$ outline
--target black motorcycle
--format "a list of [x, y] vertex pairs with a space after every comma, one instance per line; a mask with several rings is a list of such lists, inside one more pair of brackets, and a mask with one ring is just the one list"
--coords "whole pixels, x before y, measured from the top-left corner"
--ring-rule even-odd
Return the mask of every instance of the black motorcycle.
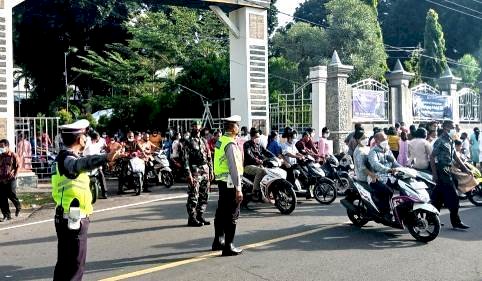
[[144, 184], [145, 165], [145, 161], [135, 156], [130, 158], [126, 157], [122, 158], [121, 165], [121, 170], [118, 181], [118, 189], [121, 193], [125, 190], [134, 189], [136, 193], [136, 195], [140, 195], [142, 189]]
[[346, 191], [350, 188], [350, 176], [348, 171], [345, 171], [344, 167], [340, 165], [340, 163], [336, 157], [332, 155], [328, 155], [324, 163], [321, 167], [325, 174], [327, 178], [331, 179], [335, 184], [337, 190], [337, 194], [341, 196], [345, 195]]
[[321, 204], [330, 204], [337, 198], [337, 192], [334, 181], [326, 177], [325, 173], [318, 162], [317, 164], [312, 156], [306, 156], [303, 160], [299, 160], [297, 165], [293, 166], [293, 176], [291, 180], [297, 194], [305, 194], [309, 199], [312, 191], [315, 199]]

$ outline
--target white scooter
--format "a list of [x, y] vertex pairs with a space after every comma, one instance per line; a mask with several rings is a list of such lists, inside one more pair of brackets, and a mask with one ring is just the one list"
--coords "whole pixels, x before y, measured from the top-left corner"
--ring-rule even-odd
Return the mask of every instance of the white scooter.
[[374, 201], [374, 197], [375, 191], [371, 189], [368, 184], [351, 180], [351, 189], [347, 190], [346, 198], [340, 201], [343, 206], [347, 209], [347, 214], [351, 222], [356, 226], [361, 227], [372, 220], [387, 226], [402, 229], [407, 228], [410, 234], [417, 240], [424, 242], [428, 242], [433, 240], [438, 236], [440, 229], [439, 211], [430, 203], [430, 197], [427, 191], [428, 186], [420, 179], [416, 170], [409, 168], [397, 168], [393, 180], [396, 180], [396, 185], [400, 192], [399, 196], [393, 196], [390, 202], [390, 207], [394, 216], [394, 220], [388, 220], [379, 210]]
[[253, 185], [254, 177], [247, 175], [243, 175], [242, 180], [242, 185], [243, 199], [242, 206], [247, 208], [248, 201], [262, 201], [263, 195], [259, 192], [263, 192], [265, 197], [269, 198], [274, 198], [274, 204], [281, 214], [289, 214], [293, 212], [297, 204], [297, 200], [295, 192], [291, 183], [286, 180], [287, 175], [286, 171], [280, 168], [281, 164], [281, 160], [275, 158], [264, 161], [263, 165], [267, 173], [262, 179], [260, 183], [260, 190], [253, 192]]

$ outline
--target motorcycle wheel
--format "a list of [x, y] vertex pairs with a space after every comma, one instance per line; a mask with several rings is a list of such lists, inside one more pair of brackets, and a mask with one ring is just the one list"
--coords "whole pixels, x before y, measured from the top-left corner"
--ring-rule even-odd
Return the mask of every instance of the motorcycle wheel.
[[347, 209], [347, 215], [350, 220], [353, 224], [354, 225], [358, 227], [362, 227], [368, 223], [369, 219], [365, 216], [366, 212], [366, 208], [364, 207], [362, 202], [361, 200], [357, 198], [358, 199], [350, 200], [350, 204], [351, 203], [356, 207], [357, 211], [354, 211]]
[[337, 195], [337, 191], [335, 187], [332, 183], [333, 182], [328, 181], [325, 179], [321, 179], [316, 182], [313, 192], [315, 199], [321, 204], [327, 205], [332, 203], [336, 199]]
[[276, 190], [274, 193], [275, 204], [276, 208], [280, 211], [281, 214], [286, 215], [291, 214], [295, 208], [297, 203], [297, 199], [296, 194], [292, 186], [287, 180], [280, 181], [274, 182]]
[[100, 185], [99, 181], [95, 178], [94, 178], [90, 180], [90, 188], [92, 195], [92, 203], [93, 205], [96, 201], [98, 197], [100, 186]]
[[339, 180], [336, 181], [337, 189], [337, 194], [341, 196], [345, 195], [346, 191], [350, 188], [350, 182], [348, 178], [347, 179], [348, 175], [341, 175], [339, 179]]
[[413, 222], [406, 225], [409, 232], [416, 240], [423, 242], [429, 242], [433, 240], [438, 236], [440, 229], [440, 223], [439, 216], [431, 212], [422, 209], [418, 209], [413, 212], [415, 217]]
[[172, 173], [168, 171], [162, 171], [161, 174], [162, 183], [164, 184], [166, 188], [170, 188], [174, 183], [174, 178]]
[[482, 184], [480, 184], [471, 191], [467, 193], [466, 194], [469, 201], [476, 206], [482, 206]]

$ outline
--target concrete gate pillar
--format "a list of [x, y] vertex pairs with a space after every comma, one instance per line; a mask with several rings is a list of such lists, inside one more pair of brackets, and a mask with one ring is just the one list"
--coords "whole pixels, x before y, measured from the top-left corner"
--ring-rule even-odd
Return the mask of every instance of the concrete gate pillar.
[[340, 60], [336, 51], [333, 54], [331, 63], [328, 65], [326, 97], [326, 114], [327, 126], [331, 132], [331, 138], [333, 141], [333, 153], [336, 154], [342, 152], [344, 145], [344, 138], [353, 130], [352, 121], [352, 93], [351, 88], [347, 83], [348, 78], [353, 69], [353, 66], [343, 65]]
[[440, 78], [437, 81], [439, 85], [441, 93], [444, 95], [448, 95], [451, 97], [452, 107], [452, 119], [455, 124], [459, 124], [460, 120], [459, 103], [459, 99], [457, 93], [457, 83], [461, 81], [461, 78], [455, 77], [452, 73], [450, 67], [447, 68]]
[[309, 76], [312, 87], [312, 123], [316, 133], [321, 137], [321, 132], [322, 128], [326, 126], [327, 121], [326, 120], [326, 93], [327, 71], [327, 66], [316, 66], [310, 68], [310, 76]]
[[409, 84], [413, 78], [415, 74], [405, 71], [399, 59], [396, 63], [394, 70], [387, 74], [387, 77], [389, 81], [390, 108], [390, 120], [392, 124], [395, 122], [404, 122], [408, 125], [413, 124], [412, 95], [410, 91]]
[[[270, 129], [269, 118], [268, 70], [268, 41], [267, 18], [267, 10], [262, 8], [249, 7], [245, 7], [236, 10], [229, 13], [229, 19], [234, 25], [230, 33], [230, 86], [231, 98], [235, 98], [231, 102], [231, 114], [236, 114], [242, 117], [241, 126], [256, 127], [262, 130], [267, 134]], [[237, 33], [232, 31], [237, 28]]]
[[13, 146], [15, 137], [14, 134], [15, 130], [14, 117], [14, 104], [13, 81], [13, 54], [12, 31], [12, 8], [16, 5], [18, 1], [8, 1], [0, 0], [0, 139], [6, 138]]

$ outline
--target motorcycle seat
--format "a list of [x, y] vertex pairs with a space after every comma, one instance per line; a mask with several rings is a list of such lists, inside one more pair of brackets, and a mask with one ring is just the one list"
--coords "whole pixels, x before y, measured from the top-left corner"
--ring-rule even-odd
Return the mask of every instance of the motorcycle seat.
[[256, 176], [252, 175], [244, 173], [243, 176], [244, 177], [253, 182], [255, 177]]

